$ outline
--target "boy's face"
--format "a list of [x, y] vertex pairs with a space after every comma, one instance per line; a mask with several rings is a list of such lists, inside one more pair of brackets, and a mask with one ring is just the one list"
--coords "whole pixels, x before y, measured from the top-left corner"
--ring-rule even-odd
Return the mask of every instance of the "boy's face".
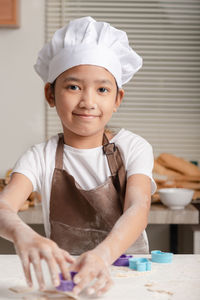
[[90, 65], [80, 65], [67, 70], [56, 79], [56, 82], [54, 92], [47, 83], [45, 90], [47, 100], [51, 106], [56, 106], [56, 109], [62, 123], [65, 134], [84, 136], [91, 136], [104, 131], [105, 126], [111, 118], [113, 112], [115, 112], [121, 103], [124, 93], [121, 89], [118, 92], [115, 80], [112, 74], [102, 67]]

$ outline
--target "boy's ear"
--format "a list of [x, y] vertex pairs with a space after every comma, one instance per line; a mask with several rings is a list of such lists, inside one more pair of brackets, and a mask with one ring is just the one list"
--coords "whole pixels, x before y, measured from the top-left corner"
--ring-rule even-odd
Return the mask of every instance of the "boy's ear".
[[49, 103], [50, 107], [54, 107], [55, 105], [55, 100], [54, 91], [53, 91], [51, 86], [50, 83], [47, 83], [44, 88], [45, 96], [47, 102]]
[[117, 94], [116, 99], [114, 110], [114, 112], [116, 112], [118, 107], [119, 107], [123, 99], [124, 95], [124, 90], [123, 89], [119, 89]]

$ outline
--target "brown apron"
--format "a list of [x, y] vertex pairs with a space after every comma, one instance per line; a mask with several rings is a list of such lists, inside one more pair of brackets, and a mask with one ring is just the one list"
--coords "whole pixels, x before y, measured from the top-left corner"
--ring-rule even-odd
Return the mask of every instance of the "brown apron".
[[[92, 249], [105, 239], [118, 219], [122, 215], [123, 211], [126, 183], [126, 174], [122, 159], [119, 151], [115, 144], [109, 142], [105, 134], [103, 138], [103, 152], [107, 158], [111, 175], [102, 185], [90, 190], [82, 190], [75, 181], [74, 177], [70, 175], [67, 171], [63, 170], [63, 161], [64, 139], [63, 134], [59, 134], [59, 139], [56, 152], [55, 167], [52, 182], [50, 205], [50, 217], [51, 233], [50, 238], [56, 242], [59, 246], [74, 255], [79, 255], [84, 252]], [[136, 253], [145, 253], [149, 250], [141, 252], [138, 248], [144, 248], [144, 241], [139, 238], [134, 244]]]

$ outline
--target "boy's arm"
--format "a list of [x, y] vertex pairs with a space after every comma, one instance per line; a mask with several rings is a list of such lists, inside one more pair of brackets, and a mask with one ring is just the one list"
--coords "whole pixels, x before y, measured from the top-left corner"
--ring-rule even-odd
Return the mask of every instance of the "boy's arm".
[[0, 194], [0, 236], [1, 236], [13, 242], [17, 253], [20, 257], [27, 282], [31, 287], [32, 281], [30, 270], [30, 264], [33, 264], [36, 276], [41, 290], [44, 288], [44, 281], [41, 269], [41, 259], [45, 259], [48, 265], [54, 285], [59, 285], [58, 270], [58, 266], [59, 266], [65, 278], [69, 277], [66, 262], [72, 263], [74, 261], [68, 253], [60, 248], [52, 241], [39, 235], [21, 220], [17, 214], [19, 209], [31, 193], [33, 188], [29, 179], [25, 176], [18, 173], [14, 173], [9, 183]]
[[91, 251], [87, 252], [80, 257], [74, 266], [79, 272], [75, 277], [75, 281], [80, 283], [74, 289], [78, 292], [84, 288], [89, 282], [91, 280], [96, 277], [98, 279], [92, 288], [91, 293], [96, 292], [100, 294], [108, 290], [112, 282], [108, 273], [107, 268], [112, 263], [137, 240], [142, 231], [146, 228], [148, 220], [148, 216], [151, 200], [151, 181], [149, 177], [141, 174], [129, 176], [128, 180], [125, 198], [124, 211], [123, 215], [118, 220], [109, 234], [104, 241]]
[[124, 211], [123, 215], [119, 219], [108, 236], [96, 249], [97, 251], [101, 251], [104, 247], [108, 247], [110, 253], [110, 257], [104, 258], [110, 263], [112, 263], [137, 240], [141, 233], [146, 227], [148, 222], [148, 216], [151, 203], [151, 182], [150, 178], [145, 175], [138, 174], [136, 175], [131, 175], [128, 179], [125, 198]]
[[17, 213], [32, 191], [33, 188], [31, 183], [23, 174], [14, 173], [11, 178], [9, 183], [3, 190], [0, 194], [0, 235], [5, 238], [13, 242], [16, 226], [25, 225], [18, 216]]

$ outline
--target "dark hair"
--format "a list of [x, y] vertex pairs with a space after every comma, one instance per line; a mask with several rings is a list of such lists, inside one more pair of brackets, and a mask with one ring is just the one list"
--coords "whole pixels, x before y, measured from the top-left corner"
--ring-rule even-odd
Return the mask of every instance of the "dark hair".
[[50, 87], [53, 93], [54, 93], [55, 89], [56, 79], [52, 82], [54, 83], [50, 83]]

